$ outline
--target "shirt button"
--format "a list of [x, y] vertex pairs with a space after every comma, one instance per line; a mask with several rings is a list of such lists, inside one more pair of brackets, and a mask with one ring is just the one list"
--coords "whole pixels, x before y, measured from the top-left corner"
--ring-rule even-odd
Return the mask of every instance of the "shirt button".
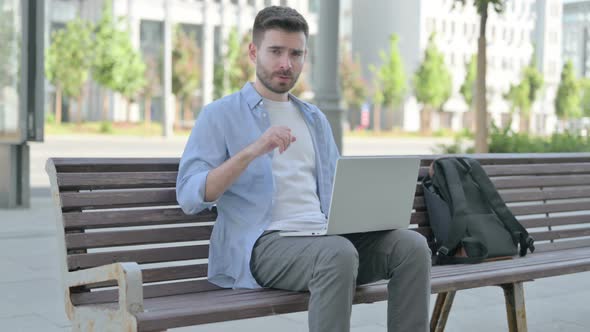
[[265, 117], [268, 115], [265, 113], [264, 112], [262, 116]]

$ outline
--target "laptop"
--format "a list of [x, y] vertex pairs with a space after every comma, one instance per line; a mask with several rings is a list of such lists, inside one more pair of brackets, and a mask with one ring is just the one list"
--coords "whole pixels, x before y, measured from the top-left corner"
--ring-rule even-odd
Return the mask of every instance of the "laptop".
[[294, 231], [281, 231], [280, 236], [320, 236], [356, 233], [408, 228], [413, 207], [413, 201], [416, 188], [420, 161], [418, 157], [398, 156], [389, 156], [367, 157], [341, 157], [337, 161], [332, 192], [332, 199], [326, 227], [318, 230]]

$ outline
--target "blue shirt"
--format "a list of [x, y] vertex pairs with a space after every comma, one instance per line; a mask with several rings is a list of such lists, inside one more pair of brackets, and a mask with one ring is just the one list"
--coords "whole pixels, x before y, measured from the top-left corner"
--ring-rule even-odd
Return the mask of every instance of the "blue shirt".
[[[205, 186], [208, 173], [258, 139], [270, 126], [269, 116], [262, 102], [262, 98], [251, 83], [246, 83], [240, 91], [213, 102], [202, 109], [189, 138], [180, 162], [176, 189], [178, 202], [185, 214], [195, 214], [207, 208], [217, 205], [218, 216], [212, 232], [209, 250], [208, 280], [221, 287], [232, 288], [260, 288], [250, 272], [250, 259], [254, 244], [270, 223], [275, 186], [272, 170], [272, 152], [255, 159], [216, 202], [204, 202]], [[335, 166], [339, 155], [330, 126], [324, 114], [315, 106], [288, 95], [302, 113], [311, 135], [315, 152], [317, 189], [322, 212], [327, 216], [330, 204]]]

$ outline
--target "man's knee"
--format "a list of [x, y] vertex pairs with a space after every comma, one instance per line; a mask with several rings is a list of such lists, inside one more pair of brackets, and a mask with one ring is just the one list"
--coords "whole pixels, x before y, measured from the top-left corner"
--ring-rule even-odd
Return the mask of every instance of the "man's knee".
[[429, 248], [428, 244], [424, 236], [419, 233], [415, 231], [409, 230], [397, 230], [394, 232], [400, 232], [396, 235], [399, 236], [397, 248], [393, 248], [395, 255], [395, 251], [400, 251], [411, 261], [415, 263], [424, 263], [431, 264], [431, 252]]
[[359, 256], [357, 251], [353, 244], [348, 240], [342, 237], [336, 236], [326, 238], [325, 248], [320, 255], [318, 263], [338, 274], [346, 274], [351, 273], [355, 279], [358, 272]]

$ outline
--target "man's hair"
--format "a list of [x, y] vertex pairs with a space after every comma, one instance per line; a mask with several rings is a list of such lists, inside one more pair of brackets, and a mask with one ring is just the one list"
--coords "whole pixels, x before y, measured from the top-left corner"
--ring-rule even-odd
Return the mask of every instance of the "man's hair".
[[271, 6], [263, 9], [258, 13], [254, 21], [252, 33], [252, 40], [258, 47], [264, 34], [267, 30], [276, 29], [280, 29], [289, 32], [303, 32], [307, 40], [309, 33], [308, 25], [304, 17], [294, 9], [288, 7], [278, 6]]

